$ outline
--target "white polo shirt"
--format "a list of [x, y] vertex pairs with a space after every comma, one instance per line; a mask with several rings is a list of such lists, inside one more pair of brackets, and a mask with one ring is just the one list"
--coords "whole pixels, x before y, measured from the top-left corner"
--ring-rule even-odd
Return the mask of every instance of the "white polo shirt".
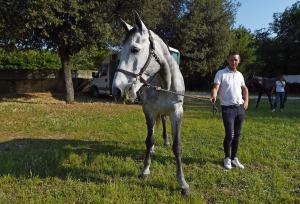
[[214, 84], [218, 84], [219, 86], [220, 99], [221, 105], [226, 106], [243, 104], [244, 102], [243, 98], [242, 97], [242, 91], [241, 86], [245, 86], [245, 83], [243, 75], [238, 71], [232, 72], [227, 66], [223, 69], [218, 71], [215, 76], [214, 83]]
[[285, 90], [284, 89], [286, 84], [285, 81], [283, 81], [277, 80], [276, 83], [276, 92], [285, 92]]

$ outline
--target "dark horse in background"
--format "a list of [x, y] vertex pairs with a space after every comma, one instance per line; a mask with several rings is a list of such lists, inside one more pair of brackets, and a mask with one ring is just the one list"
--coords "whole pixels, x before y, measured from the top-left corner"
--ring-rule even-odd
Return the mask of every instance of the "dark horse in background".
[[[253, 76], [248, 80], [247, 85], [250, 89], [253, 89], [258, 92], [258, 96], [256, 104], [256, 108], [258, 108], [261, 98], [262, 94], [266, 94], [268, 98], [270, 105], [271, 110], [273, 108], [273, 104], [272, 95], [274, 90], [275, 92], [275, 85], [277, 78], [270, 78], [255, 76]], [[287, 94], [285, 91], [284, 102], [285, 102], [287, 98]]]
[[256, 108], [258, 108], [261, 98], [262, 94], [266, 94], [268, 98], [270, 105], [271, 109], [273, 108], [272, 99], [272, 92], [273, 92], [276, 80], [276, 78], [268, 78], [256, 76], [253, 76], [248, 80], [247, 85], [250, 89], [253, 89], [257, 91], [258, 93], [258, 98], [256, 104]]

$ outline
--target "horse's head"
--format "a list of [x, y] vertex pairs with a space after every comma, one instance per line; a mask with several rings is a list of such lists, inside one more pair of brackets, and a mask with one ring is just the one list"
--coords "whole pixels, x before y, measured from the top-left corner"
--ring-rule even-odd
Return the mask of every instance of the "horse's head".
[[136, 26], [134, 28], [121, 19], [123, 26], [127, 32], [126, 38], [120, 54], [120, 60], [118, 68], [115, 74], [112, 87], [112, 91], [113, 95], [117, 101], [122, 101], [125, 97], [130, 100], [134, 100], [137, 96], [137, 92], [141, 87], [149, 82], [154, 76], [157, 73], [162, 69], [164, 69], [161, 62], [155, 49], [153, 36], [142, 21], [137, 13], [135, 13]]
[[251, 88], [257, 88], [257, 86], [262, 86], [263, 82], [263, 78], [258, 76], [252, 75], [252, 77], [251, 75], [247, 81], [247, 86]]

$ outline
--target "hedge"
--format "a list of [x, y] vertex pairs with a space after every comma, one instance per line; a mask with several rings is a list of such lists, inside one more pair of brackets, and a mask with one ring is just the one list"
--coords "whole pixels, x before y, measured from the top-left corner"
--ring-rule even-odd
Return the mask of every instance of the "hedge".
[[[15, 70], [22, 69], [31, 70], [46, 69], [50, 69], [56, 70], [61, 68], [61, 64], [59, 56], [54, 52], [49, 51], [27, 50], [21, 50], [7, 51], [0, 47], [0, 69], [4, 70], [5, 69]], [[106, 50], [98, 50], [94, 48], [87, 50], [83, 50], [74, 56], [73, 56], [70, 64], [70, 68], [76, 70], [81, 69], [97, 69], [100, 65], [102, 61], [106, 56], [110, 54], [110, 52]]]
[[3, 49], [0, 48], [0, 69], [30, 69], [34, 70], [41, 69], [59, 69], [61, 66], [60, 60], [57, 54], [49, 51], [45, 51], [25, 50], [7, 51]]

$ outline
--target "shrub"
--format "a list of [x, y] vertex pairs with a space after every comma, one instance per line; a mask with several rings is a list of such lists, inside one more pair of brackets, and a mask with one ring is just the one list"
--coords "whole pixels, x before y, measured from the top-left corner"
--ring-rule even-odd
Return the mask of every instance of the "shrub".
[[[25, 69], [29, 70], [48, 69], [56, 70], [61, 68], [61, 64], [59, 56], [54, 52], [49, 51], [27, 50], [21, 50], [7, 51], [1, 48], [0, 49], [0, 69]], [[92, 48], [88, 49], [85, 49], [80, 52], [71, 58], [70, 67], [77, 70], [96, 69], [98, 68], [105, 57], [109, 55], [110, 52], [106, 50], [99, 50], [96, 48]]]
[[60, 60], [57, 54], [49, 51], [24, 50], [7, 51], [3, 49], [0, 48], [0, 69], [30, 69], [34, 70], [41, 69], [59, 69], [61, 66]]

